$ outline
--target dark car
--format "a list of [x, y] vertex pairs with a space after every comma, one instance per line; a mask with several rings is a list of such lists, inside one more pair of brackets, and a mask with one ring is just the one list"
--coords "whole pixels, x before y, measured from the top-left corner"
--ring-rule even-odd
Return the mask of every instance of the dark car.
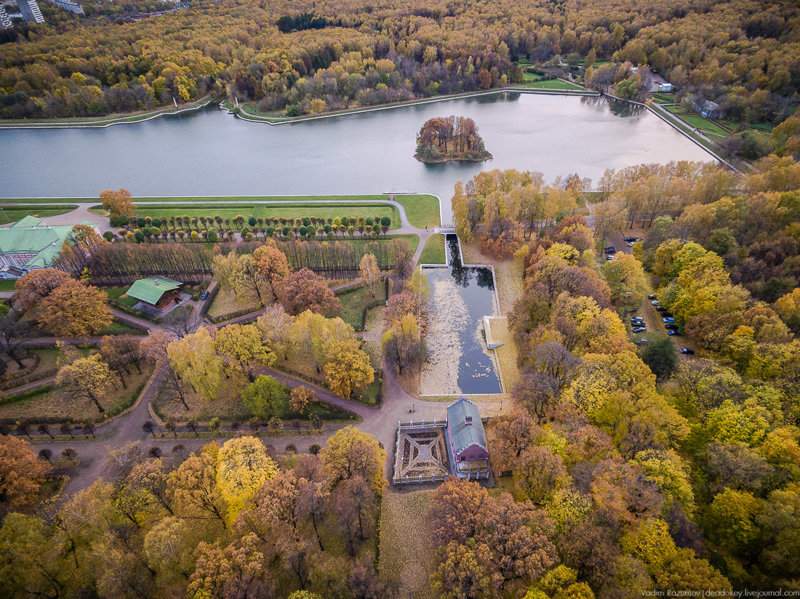
[[206, 300], [208, 297], [209, 293], [208, 291], [204, 291], [201, 295], [201, 300]]
[[632, 329], [633, 333], [637, 333], [646, 332], [646, 327], [637, 327]]
[[671, 312], [665, 311], [661, 314], [662, 316], [663, 317], [670, 318], [674, 316], [670, 313]]
[[670, 336], [676, 336], [679, 334], [678, 331], [672, 330], [668, 330], [667, 333]]
[[656, 310], [661, 313], [662, 313], [662, 315], [666, 312], [666, 308], [663, 307], [659, 305], [657, 307], [656, 305]]
[[679, 329], [678, 325], [674, 324], [667, 324], [666, 326], [665, 324], [665, 329], [670, 330], [679, 330]]
[[616, 253], [616, 249], [615, 246], [606, 246], [604, 250], [606, 254], [612, 254]]
[[683, 348], [679, 350], [679, 353], [686, 355], [694, 355], [695, 351], [689, 348]]
[[652, 294], [651, 294], [647, 296], [649, 300], [653, 300], [656, 299], [656, 295]]
[[635, 243], [638, 239], [639, 238], [633, 237], [623, 237], [623, 240], [628, 243]]
[[673, 324], [676, 322], [674, 318], [672, 317], [663, 317], [662, 320], [663, 323], [672, 324]]

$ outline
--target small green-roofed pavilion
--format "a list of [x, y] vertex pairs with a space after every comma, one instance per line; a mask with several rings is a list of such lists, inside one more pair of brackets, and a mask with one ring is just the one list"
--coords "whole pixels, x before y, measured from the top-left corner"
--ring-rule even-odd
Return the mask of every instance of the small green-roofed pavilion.
[[151, 277], [137, 280], [136, 280], [126, 292], [127, 295], [146, 303], [155, 306], [159, 303], [164, 294], [179, 289], [182, 283], [165, 277]]

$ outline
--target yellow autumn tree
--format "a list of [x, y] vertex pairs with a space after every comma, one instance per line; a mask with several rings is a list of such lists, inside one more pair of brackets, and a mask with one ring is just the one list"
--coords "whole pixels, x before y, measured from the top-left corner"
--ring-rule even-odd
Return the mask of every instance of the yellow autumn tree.
[[372, 297], [375, 297], [375, 287], [380, 279], [380, 270], [375, 255], [367, 252], [362, 258], [359, 265], [359, 269], [363, 285], [368, 288]]
[[342, 341], [355, 340], [355, 335], [351, 326], [338, 317], [334, 318], [327, 318], [310, 310], [306, 310], [294, 318], [289, 328], [289, 339], [295, 353], [302, 356], [307, 360], [311, 360], [317, 371], [321, 372], [333, 354], [333, 347], [335, 343]]
[[224, 377], [223, 360], [216, 352], [213, 339], [207, 327], [201, 327], [194, 333], [172, 341], [167, 347], [167, 354], [172, 367], [179, 377], [188, 383], [204, 398], [208, 400], [215, 400], [218, 396], [220, 386]]
[[111, 218], [117, 218], [121, 216], [134, 216], [136, 212], [136, 206], [133, 204], [130, 192], [127, 189], [121, 188], [117, 191], [111, 190], [104, 190], [100, 192], [100, 197], [103, 208], [109, 212]]
[[360, 431], [351, 425], [337, 431], [333, 436], [329, 438], [326, 446], [320, 451], [320, 457], [334, 485], [340, 481], [349, 479], [357, 475], [362, 476], [376, 493], [381, 493], [386, 483], [384, 476], [384, 463], [386, 459], [386, 453], [375, 438], [368, 434]]
[[334, 343], [331, 349], [331, 356], [324, 369], [328, 386], [332, 392], [349, 399], [353, 394], [365, 388], [374, 381], [374, 372], [370, 362], [368, 354], [358, 347], [358, 342], [353, 339]]
[[223, 358], [226, 371], [231, 375], [243, 374], [252, 380], [252, 369], [256, 364], [271, 365], [275, 362], [276, 356], [265, 343], [258, 328], [254, 325], [246, 325], [232, 324], [224, 327], [218, 331], [214, 340], [214, 347], [217, 353]]
[[85, 398], [90, 399], [95, 405], [101, 414], [105, 411], [99, 400], [105, 396], [105, 389], [111, 378], [111, 372], [107, 364], [103, 362], [99, 353], [90, 356], [77, 359], [72, 362], [61, 367], [56, 378], [57, 384], [66, 386], [70, 397]]
[[227, 506], [227, 520], [230, 524], [235, 521], [239, 513], [247, 504], [265, 481], [274, 477], [278, 470], [276, 464], [268, 455], [264, 446], [259, 439], [251, 436], [245, 436], [228, 440], [220, 450], [218, 455], [216, 473], [216, 484]]

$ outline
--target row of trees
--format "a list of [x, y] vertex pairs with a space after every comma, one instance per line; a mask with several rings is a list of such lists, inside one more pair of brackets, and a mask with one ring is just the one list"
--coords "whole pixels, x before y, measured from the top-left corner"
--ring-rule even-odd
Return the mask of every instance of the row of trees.
[[[213, 442], [192, 455], [179, 451], [164, 459], [148, 457], [138, 444], [116, 450], [112, 456], [115, 483], [100, 480], [61, 504], [50, 519], [18, 512], [7, 514], [0, 529], [0, 568], [5, 596], [26, 597], [32, 594], [53, 597], [92, 595], [111, 597], [293, 597], [305, 599], [333, 596], [360, 598], [392, 597], [394, 591], [381, 583], [373, 566], [378, 506], [383, 488], [384, 452], [374, 439], [350, 427], [338, 431], [317, 456], [291, 456], [279, 466], [268, 448], [254, 437], [238, 437], [219, 446]], [[4, 510], [34, 510], [45, 467], [24, 440], [2, 436], [0, 442]]]
[[[582, 192], [589, 190], [590, 180], [582, 180], [576, 175], [571, 175], [566, 178], [559, 177], [550, 184], [545, 184], [540, 172], [495, 169], [479, 173], [464, 185], [461, 181], [457, 182], [451, 202], [457, 231], [461, 239], [468, 242], [475, 238], [482, 228], [492, 242], [491, 252], [496, 247], [500, 255], [508, 255], [517, 249], [517, 230], [525, 239], [554, 223], [557, 219], [574, 212], [578, 206], [583, 204]], [[503, 235], [513, 225], [513, 235]]]
[[381, 270], [392, 270], [407, 277], [413, 252], [407, 240], [403, 238], [396, 238], [387, 243], [356, 244], [333, 242], [302, 242], [292, 241], [280, 243], [268, 238], [265, 245], [259, 242], [244, 242], [235, 246], [219, 245], [211, 251], [203, 245], [169, 243], [139, 245], [100, 243], [91, 246], [75, 245], [61, 252], [57, 267], [78, 276], [88, 271], [93, 281], [106, 285], [128, 284], [138, 278], [150, 276], [165, 276], [185, 281], [199, 281], [214, 272], [214, 264], [229, 257], [232, 247], [243, 253], [237, 259], [245, 262], [253, 259], [241, 257], [262, 247], [277, 248], [285, 257], [291, 267], [298, 270], [306, 268], [329, 277], [357, 276], [360, 262], [365, 254], [374, 254]]
[[232, 218], [225, 218], [221, 216], [172, 216], [168, 217], [134, 216], [136, 207], [130, 205], [127, 212], [120, 213], [121, 207], [113, 205], [107, 198], [110, 193], [115, 197], [123, 193], [128, 194], [128, 202], [131, 198], [126, 190], [120, 188], [120, 192], [105, 191], [100, 194], [104, 209], [109, 210], [111, 226], [123, 226], [131, 230], [149, 227], [167, 227], [171, 229], [179, 229], [201, 231], [215, 227], [219, 229], [230, 229], [232, 226], [243, 232], [246, 225], [253, 231], [259, 230], [264, 231], [271, 227], [274, 232], [282, 232], [285, 226], [289, 226], [291, 231], [298, 233], [300, 227], [312, 227], [315, 232], [321, 227], [326, 234], [332, 231], [346, 234], [351, 226], [361, 234], [367, 229], [372, 230], [375, 225], [379, 225], [379, 230], [390, 229], [392, 221], [389, 216], [361, 217], [307, 217], [297, 218], [275, 217], [261, 217], [237, 215]]

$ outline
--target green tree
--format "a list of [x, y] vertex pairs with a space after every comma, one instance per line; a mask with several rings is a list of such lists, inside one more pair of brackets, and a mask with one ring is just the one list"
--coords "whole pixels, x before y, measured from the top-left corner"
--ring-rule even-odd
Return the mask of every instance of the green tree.
[[273, 417], [281, 417], [285, 416], [290, 393], [288, 387], [271, 376], [261, 375], [246, 387], [242, 393], [242, 399], [245, 407], [252, 415], [266, 421]]
[[639, 357], [650, 369], [656, 376], [659, 381], [665, 380], [674, 374], [679, 365], [678, 353], [673, 342], [669, 338], [662, 335], [650, 335], [647, 342], [640, 347], [639, 352]]

